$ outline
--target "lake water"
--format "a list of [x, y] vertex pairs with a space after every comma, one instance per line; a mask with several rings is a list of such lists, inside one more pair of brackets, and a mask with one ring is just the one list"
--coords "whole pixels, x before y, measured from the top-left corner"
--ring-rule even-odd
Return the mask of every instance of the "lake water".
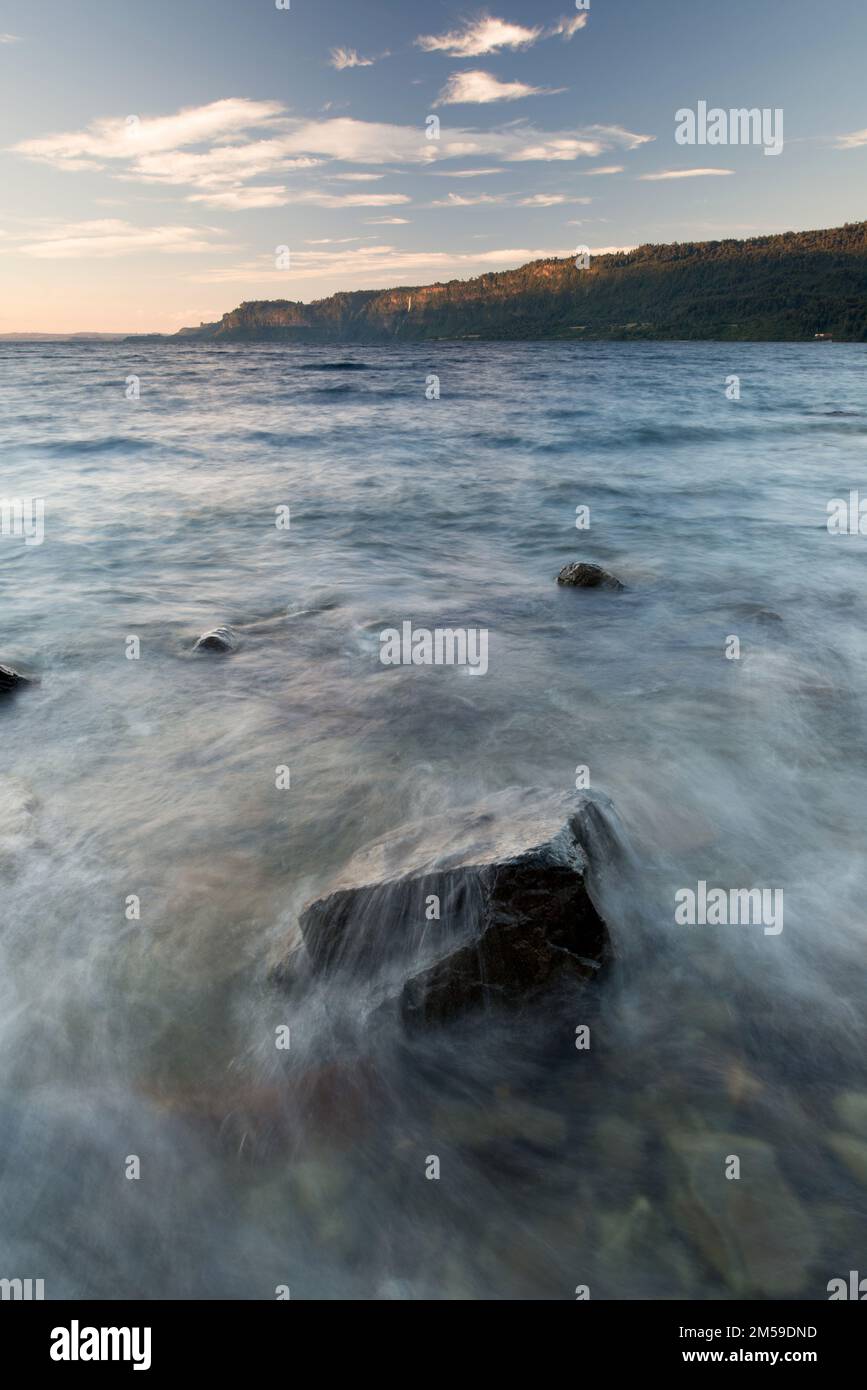
[[[0, 706], [0, 1265], [0, 1277], [45, 1278], [48, 1298], [275, 1298], [447, 1299], [632, 1298], [826, 1297], [827, 1280], [863, 1267], [867, 1238], [864, 849], [867, 796], [867, 536], [828, 534], [827, 503], [867, 483], [867, 347], [819, 344], [444, 344], [341, 348], [106, 344], [0, 345], [1, 496], [45, 499], [44, 543], [0, 536], [4, 660], [41, 682]], [[320, 985], [290, 1005], [268, 974], [297, 935], [297, 913], [360, 848], [405, 827], [531, 791], [552, 800], [574, 789], [578, 766], [613, 808], [624, 857], [598, 856], [595, 890], [618, 956], [593, 992], [521, 1015], [483, 1018], [412, 1041], [370, 1022], [364, 1001]], [[403, 622], [488, 630], [488, 669], [382, 666], [379, 632]], [[675, 925], [675, 893], [696, 884], [784, 891], [784, 927]], [[623, 593], [558, 589], [557, 571], [578, 558], [606, 566], [626, 584]], [[191, 655], [197, 635], [220, 623], [234, 628], [240, 645], [230, 657]], [[575, 1049], [580, 1024], [591, 1027], [590, 1050]], [[280, 1026], [292, 1026], [290, 1050], [274, 1046]]]

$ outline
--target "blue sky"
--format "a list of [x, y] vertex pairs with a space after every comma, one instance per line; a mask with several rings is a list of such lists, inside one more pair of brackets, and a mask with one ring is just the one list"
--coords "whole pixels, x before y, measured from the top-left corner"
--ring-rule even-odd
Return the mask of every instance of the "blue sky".
[[[216, 317], [245, 298], [316, 299], [334, 291], [433, 282], [517, 265], [538, 256], [659, 241], [691, 240], [833, 225], [864, 219], [867, 166], [867, 7], [862, 0], [729, 0], [592, 0], [586, 12], [569, 0], [508, 0], [482, 8], [426, 0], [292, 0], [289, 11], [263, 0], [0, 0], [0, 179], [0, 331], [166, 331]], [[786, 146], [777, 158], [754, 145], [683, 146], [675, 142], [675, 113], [703, 101], [713, 108], [782, 108]], [[431, 116], [440, 120], [440, 140], [425, 138]], [[275, 264], [278, 246], [289, 246], [289, 267]]]

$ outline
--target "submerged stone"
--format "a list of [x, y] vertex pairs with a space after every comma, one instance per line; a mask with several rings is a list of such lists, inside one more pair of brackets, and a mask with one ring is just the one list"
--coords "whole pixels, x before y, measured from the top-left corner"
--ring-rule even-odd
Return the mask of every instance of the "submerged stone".
[[[804, 1291], [810, 1267], [819, 1250], [809, 1215], [778, 1167], [772, 1147], [761, 1141], [734, 1133], [684, 1132], [671, 1135], [667, 1142], [675, 1162], [668, 1204], [677, 1226], [738, 1297], [780, 1297]], [[732, 1155], [740, 1160], [740, 1177], [726, 1177], [727, 1162]]]
[[848, 1134], [838, 1133], [832, 1133], [827, 1140], [828, 1146], [837, 1158], [848, 1170], [858, 1183], [867, 1187], [867, 1143]]
[[840, 1122], [847, 1131], [861, 1139], [867, 1140], [867, 1092], [846, 1091], [837, 1094], [834, 1101], [834, 1108]]
[[586, 588], [592, 588], [601, 587], [618, 591], [623, 590], [624, 586], [616, 577], [597, 565], [583, 562], [572, 562], [563, 567], [557, 577], [557, 584], [566, 586]]

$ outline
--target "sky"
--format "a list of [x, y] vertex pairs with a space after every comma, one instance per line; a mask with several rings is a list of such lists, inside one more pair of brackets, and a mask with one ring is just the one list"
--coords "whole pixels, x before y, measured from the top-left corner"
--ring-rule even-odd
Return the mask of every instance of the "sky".
[[[714, 239], [838, 225], [867, 218], [867, 5], [861, 0], [594, 0], [503, 0], [481, 8], [437, 0], [288, 0], [194, 0], [0, 0], [0, 332], [166, 332], [216, 319], [244, 300], [271, 298], [311, 301], [338, 291], [431, 283], [513, 267], [540, 257], [658, 242]], [[678, 144], [678, 111], [712, 108], [783, 111], [783, 149], [767, 156], [761, 143]]]

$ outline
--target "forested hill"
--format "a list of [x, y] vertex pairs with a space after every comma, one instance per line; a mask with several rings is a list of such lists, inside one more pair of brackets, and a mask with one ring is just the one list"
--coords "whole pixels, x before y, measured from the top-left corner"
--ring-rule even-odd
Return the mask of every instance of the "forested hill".
[[420, 287], [339, 293], [311, 304], [281, 300], [245, 302], [215, 323], [181, 331], [181, 336], [221, 340], [281, 340], [301, 342], [461, 339], [675, 339], [812, 340], [818, 332], [849, 341], [867, 341], [867, 221], [838, 228], [736, 240], [642, 246], [631, 251], [592, 258], [588, 268], [578, 270], [572, 258], [539, 260], [517, 269]]

